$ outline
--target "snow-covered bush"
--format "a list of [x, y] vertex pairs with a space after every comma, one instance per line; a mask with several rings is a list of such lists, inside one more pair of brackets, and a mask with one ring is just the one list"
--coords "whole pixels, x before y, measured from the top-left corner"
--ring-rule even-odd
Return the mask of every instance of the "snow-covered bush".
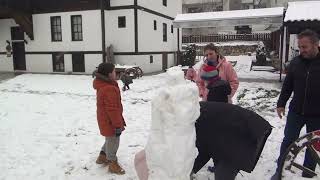
[[183, 54], [183, 56], [181, 64], [183, 66], [187, 66], [194, 65], [196, 56], [196, 45], [194, 44], [190, 44], [186, 46], [186, 50]]

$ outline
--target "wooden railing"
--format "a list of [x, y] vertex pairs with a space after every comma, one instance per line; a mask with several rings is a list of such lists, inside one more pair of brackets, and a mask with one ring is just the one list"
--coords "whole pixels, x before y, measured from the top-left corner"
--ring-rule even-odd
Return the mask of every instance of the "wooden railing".
[[212, 42], [217, 42], [236, 41], [267, 41], [271, 40], [271, 33], [255, 33], [251, 34], [224, 34], [204, 35], [191, 35], [183, 36], [182, 39], [182, 43], [193, 43]]

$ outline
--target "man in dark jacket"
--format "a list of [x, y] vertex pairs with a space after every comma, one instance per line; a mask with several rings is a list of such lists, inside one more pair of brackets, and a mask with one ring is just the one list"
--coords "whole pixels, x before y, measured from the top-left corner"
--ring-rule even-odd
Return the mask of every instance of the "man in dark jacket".
[[[283, 85], [280, 96], [277, 103], [277, 112], [280, 119], [285, 113], [285, 106], [293, 91], [293, 97], [290, 103], [288, 115], [284, 133], [284, 137], [281, 146], [277, 165], [278, 165], [276, 172], [271, 179], [274, 180], [278, 180], [280, 177], [279, 171], [280, 165], [283, 160], [283, 156], [289, 145], [297, 139], [303, 126], [306, 125], [306, 131], [309, 132], [320, 129], [320, 67], [319, 40], [318, 34], [310, 30], [305, 30], [298, 35], [298, 46], [300, 51], [300, 55], [294, 58], [291, 62], [285, 79]], [[312, 158], [309, 150], [307, 149], [304, 162], [304, 166], [314, 171], [316, 166], [316, 162]], [[305, 177], [311, 177], [304, 172], [301, 176]]]

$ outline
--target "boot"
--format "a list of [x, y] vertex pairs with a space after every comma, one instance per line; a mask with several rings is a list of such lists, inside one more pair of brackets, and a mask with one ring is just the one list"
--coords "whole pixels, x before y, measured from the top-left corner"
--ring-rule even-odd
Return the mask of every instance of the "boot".
[[125, 174], [125, 170], [121, 167], [120, 166], [117, 161], [111, 161], [109, 167], [109, 172], [116, 174], [121, 175]]
[[109, 159], [108, 161], [105, 153], [106, 152], [100, 151], [100, 153], [96, 161], [97, 164], [104, 164], [108, 165], [110, 163]]

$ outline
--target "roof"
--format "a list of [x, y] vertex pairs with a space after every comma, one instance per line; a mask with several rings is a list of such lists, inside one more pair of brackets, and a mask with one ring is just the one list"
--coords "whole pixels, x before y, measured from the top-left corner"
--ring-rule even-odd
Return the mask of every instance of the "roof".
[[283, 15], [284, 7], [276, 7], [274, 8], [268, 8], [254, 9], [240, 10], [226, 11], [210, 12], [198, 13], [178, 14], [175, 19], [173, 23], [174, 27], [182, 28], [199, 27], [206, 27], [229, 26], [239, 26], [243, 25], [262, 24], [276, 24], [281, 26], [283, 19]]
[[319, 21], [320, 19], [320, 1], [300, 1], [298, 2], [288, 2], [288, 6], [285, 17], [284, 22], [303, 21]]

